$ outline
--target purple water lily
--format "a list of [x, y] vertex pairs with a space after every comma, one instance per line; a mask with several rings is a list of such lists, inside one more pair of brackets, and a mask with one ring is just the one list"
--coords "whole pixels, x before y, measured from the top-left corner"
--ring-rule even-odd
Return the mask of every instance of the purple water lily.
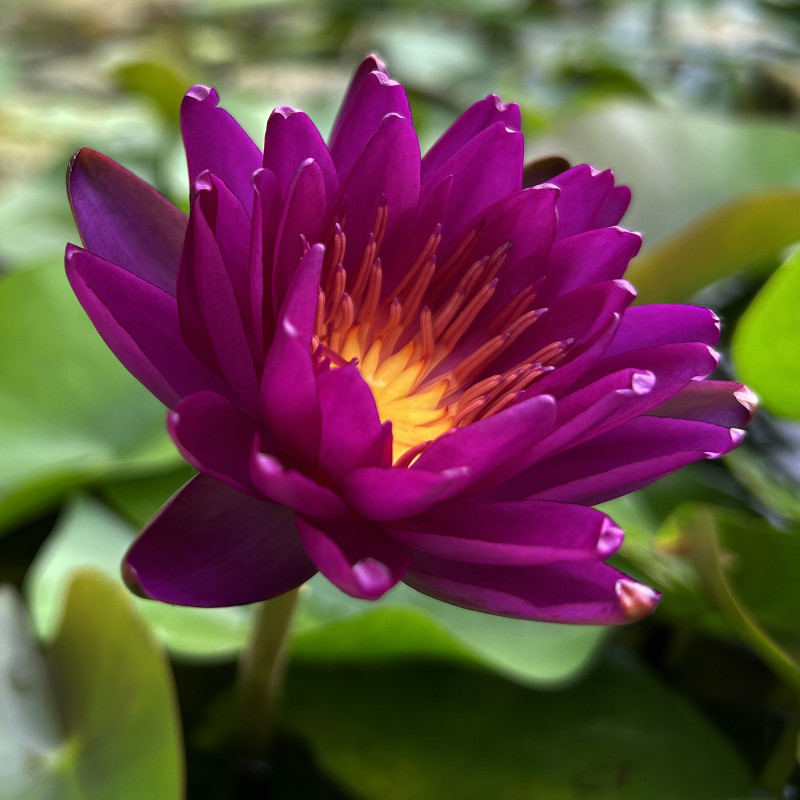
[[124, 572], [140, 593], [175, 605], [218, 606], [261, 601], [292, 589], [319, 572], [354, 597], [376, 599], [401, 580], [419, 591], [459, 606], [509, 616], [573, 623], [623, 623], [653, 610], [659, 595], [604, 563], [622, 543], [623, 531], [594, 505], [637, 489], [689, 462], [726, 453], [739, 442], [753, 408], [753, 396], [739, 384], [704, 380], [717, 366], [718, 319], [709, 309], [690, 306], [630, 306], [635, 292], [621, 276], [640, 246], [640, 235], [617, 227], [631, 195], [609, 172], [577, 165], [541, 185], [523, 189], [523, 140], [518, 107], [490, 96], [469, 108], [422, 158], [404, 90], [372, 56], [356, 70], [327, 145], [303, 111], [280, 106], [268, 120], [263, 154], [204, 85], [189, 90], [180, 114], [192, 189], [189, 219], [149, 186], [103, 155], [83, 148], [69, 166], [69, 194], [83, 245], [67, 247], [67, 274], [77, 296], [107, 344], [133, 375], [169, 408], [168, 430], [184, 457], [199, 471], [161, 510], [127, 552]]

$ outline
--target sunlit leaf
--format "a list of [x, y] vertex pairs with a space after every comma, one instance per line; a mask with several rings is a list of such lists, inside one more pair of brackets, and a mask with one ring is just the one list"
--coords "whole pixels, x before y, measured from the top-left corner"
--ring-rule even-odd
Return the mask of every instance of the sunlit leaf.
[[0, 282], [0, 373], [3, 377], [0, 404], [0, 529], [51, 504], [77, 485], [162, 469], [180, 460], [164, 429], [164, 408], [124, 370], [104, 345], [75, 300], [58, 264], [6, 276]]
[[76, 577], [69, 590], [64, 619], [49, 655], [50, 674], [59, 700], [68, 747], [61, 767], [76, 800], [174, 800], [182, 795], [183, 763], [177, 705], [168, 662], [124, 590], [97, 572], [89, 570]]
[[756, 391], [767, 409], [780, 416], [800, 419], [800, 357], [800, 318], [798, 314], [800, 307], [800, 251], [793, 254], [775, 273], [757, 295], [741, 318], [733, 336], [732, 354], [738, 377]]
[[293, 649], [295, 656], [324, 660], [353, 659], [377, 660], [393, 657], [429, 656], [472, 661], [525, 683], [554, 684], [572, 679], [592, 661], [607, 630], [591, 626], [568, 626], [497, 617], [463, 609], [426, 597], [401, 584], [379, 601], [372, 603], [349, 598], [318, 575], [309, 583], [301, 597]]
[[758, 267], [764, 259], [776, 256], [786, 247], [800, 239], [800, 189], [745, 195], [709, 212], [700, 219], [645, 250], [632, 264], [626, 276], [636, 286], [641, 302], [683, 302], [697, 291], [716, 280], [750, 267]]
[[551, 136], [529, 142], [530, 156], [559, 154], [573, 163], [589, 163], [599, 169], [611, 168], [618, 180], [631, 186], [633, 197], [630, 209], [623, 221], [625, 227], [643, 231], [646, 249], [669, 234], [678, 231], [701, 214], [738, 195], [771, 187], [800, 186], [800, 134], [795, 126], [769, 122], [744, 121], [668, 108], [619, 106], [564, 119]]
[[722, 800], [749, 792], [750, 779], [740, 758], [726, 740], [691, 705], [638, 666], [626, 660], [604, 662], [579, 684], [562, 691], [533, 691], [484, 673], [430, 664], [411, 667], [326, 668], [295, 665], [289, 677], [282, 724], [309, 740], [325, 770], [356, 796], [368, 800], [517, 800], [542, 797], [563, 800]]
[[123, 590], [95, 571], [86, 571], [77, 576], [71, 586], [57, 637], [45, 663], [35, 647], [23, 608], [12, 589], [0, 589], [0, 797], [7, 800], [177, 800], [183, 792], [183, 760], [176, 700], [168, 663]]
[[62, 755], [63, 731], [43, 659], [39, 653], [30, 631], [24, 608], [13, 589], [6, 586], [0, 588], [0, 795], [6, 800], [58, 800], [66, 796], [59, 787], [60, 780], [56, 770], [59, 759]]
[[[121, 559], [134, 537], [133, 527], [99, 503], [87, 498], [78, 498], [67, 507], [56, 528], [38, 554], [27, 575], [26, 590], [35, 629], [46, 640], [52, 638], [63, 609], [68, 585], [76, 573], [88, 565], [101, 570], [125, 592], [119, 574]], [[161, 641], [174, 653], [184, 657], [213, 659], [234, 657], [246, 640], [250, 626], [249, 609], [240, 607], [207, 609], [173, 606], [132, 597], [140, 613], [151, 625]]]

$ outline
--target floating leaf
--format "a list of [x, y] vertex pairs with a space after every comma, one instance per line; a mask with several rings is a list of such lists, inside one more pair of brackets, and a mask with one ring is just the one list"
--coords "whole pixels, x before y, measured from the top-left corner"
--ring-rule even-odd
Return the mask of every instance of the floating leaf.
[[10, 589], [0, 590], [0, 796], [6, 800], [174, 800], [181, 796], [184, 778], [178, 712], [168, 663], [124, 591], [97, 572], [85, 572], [76, 577], [70, 590], [59, 632], [48, 659], [46, 667], [33, 642], [21, 604]]
[[800, 251], [797, 251], [780, 267], [760, 291], [742, 316], [734, 333], [732, 344], [732, 356], [739, 378], [750, 386], [759, 395], [767, 409], [780, 416], [800, 419], [800, 357], [800, 324], [798, 313], [800, 306]]
[[78, 485], [161, 469], [178, 462], [179, 457], [165, 432], [163, 407], [122, 368], [97, 335], [76, 301], [61, 271], [53, 265], [12, 274], [0, 280], [0, 373], [4, 377], [0, 400], [0, 529], [51, 505]]
[[[46, 640], [51, 639], [63, 610], [67, 587], [76, 572], [89, 565], [100, 569], [124, 591], [119, 574], [121, 559], [134, 537], [134, 530], [129, 524], [99, 503], [88, 498], [77, 498], [67, 507], [55, 529], [39, 552], [27, 575], [26, 590], [35, 629]], [[243, 607], [204, 609], [173, 606], [132, 597], [142, 615], [151, 625], [161, 641], [176, 655], [191, 658], [230, 658], [236, 655], [246, 640], [250, 629], [250, 610]]]
[[749, 774], [734, 749], [688, 702], [634, 663], [623, 660], [603, 662], [586, 680], [563, 691], [530, 690], [487, 674], [438, 665], [321, 668], [295, 664], [288, 678], [282, 723], [311, 743], [323, 768], [338, 782], [363, 800], [518, 800], [542, 797], [563, 800], [723, 800], [749, 792]]

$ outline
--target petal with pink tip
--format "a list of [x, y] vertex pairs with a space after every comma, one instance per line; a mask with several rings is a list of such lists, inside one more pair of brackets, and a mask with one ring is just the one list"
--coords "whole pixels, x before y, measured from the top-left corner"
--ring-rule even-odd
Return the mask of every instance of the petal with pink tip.
[[409, 562], [409, 552], [404, 546], [385, 534], [375, 523], [360, 517], [346, 516], [323, 520], [309, 518], [298, 514], [296, 518], [297, 529], [306, 552], [322, 574], [343, 591], [357, 598], [375, 600], [395, 585], [404, 575]]
[[295, 527], [292, 509], [251, 498], [213, 479], [200, 475], [191, 480], [164, 506], [131, 546], [125, 558], [123, 574], [130, 588], [138, 594], [172, 604], [202, 607], [230, 606], [266, 600], [289, 591], [309, 579], [316, 571], [304, 552]]
[[423, 593], [452, 604], [475, 610], [503, 616], [573, 624], [623, 624], [640, 619], [653, 611], [659, 600], [658, 592], [638, 583], [601, 561], [591, 561], [530, 566], [504, 566], [469, 564], [451, 561], [415, 552], [404, 582]]

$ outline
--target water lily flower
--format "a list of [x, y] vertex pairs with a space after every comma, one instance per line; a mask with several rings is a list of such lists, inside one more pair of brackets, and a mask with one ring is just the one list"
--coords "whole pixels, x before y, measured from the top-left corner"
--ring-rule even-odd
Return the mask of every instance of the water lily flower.
[[68, 245], [65, 264], [73, 290], [102, 337], [128, 370], [168, 407], [168, 433], [197, 473], [160, 511], [127, 552], [124, 570], [131, 585], [144, 595], [174, 604], [214, 607], [265, 600], [297, 587], [318, 571], [351, 596], [375, 600], [401, 580], [435, 599], [494, 614], [561, 622], [616, 624], [645, 616], [656, 606], [658, 594], [605, 563], [620, 545], [624, 532], [594, 505], [644, 486], [689, 462], [721, 455], [737, 445], [754, 406], [752, 395], [739, 384], [704, 380], [717, 366], [718, 319], [709, 309], [680, 305], [631, 306], [636, 292], [622, 277], [641, 237], [618, 226], [631, 195], [609, 172], [578, 165], [539, 185], [523, 188], [523, 140], [518, 107], [490, 96], [467, 109], [422, 158], [406, 95], [377, 58], [369, 57], [354, 74], [327, 145], [306, 113], [284, 105], [267, 122], [263, 153], [204, 85], [190, 88], [180, 110], [191, 188], [189, 219], [155, 190], [102, 154], [82, 148], [69, 166], [69, 196], [84, 248]]

